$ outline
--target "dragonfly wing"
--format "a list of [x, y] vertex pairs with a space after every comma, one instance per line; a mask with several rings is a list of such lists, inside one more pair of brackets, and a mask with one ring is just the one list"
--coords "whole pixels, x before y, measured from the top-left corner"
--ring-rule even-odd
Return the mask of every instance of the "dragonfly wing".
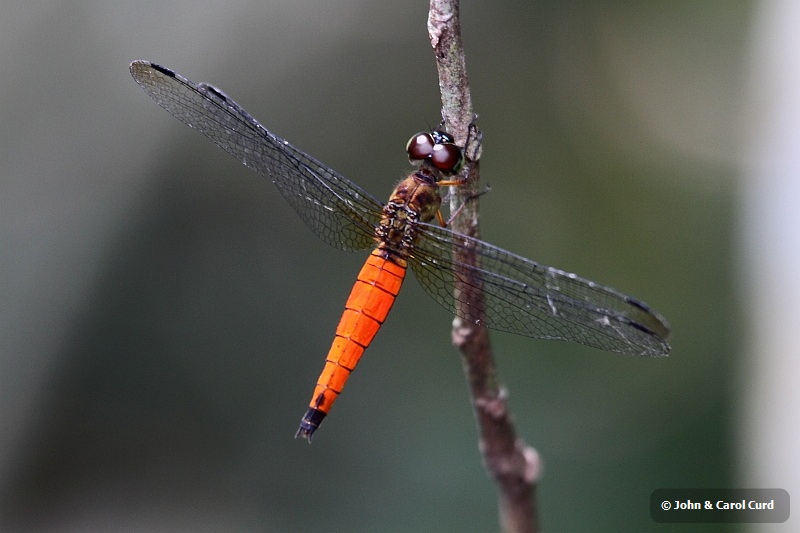
[[374, 246], [374, 228], [380, 221], [381, 203], [349, 180], [269, 131], [240, 106], [221, 91], [208, 84], [195, 84], [170, 70], [150, 62], [134, 61], [130, 67], [132, 76], [151, 98], [171, 114], [190, 127], [199, 131], [248, 167], [271, 180], [311, 230], [330, 245], [348, 251], [362, 250]]
[[[608, 351], [641, 356], [664, 356], [671, 350], [666, 340], [669, 334], [669, 327], [664, 318], [643, 303], [614, 289], [603, 286], [570, 273], [542, 265], [482, 241], [435, 225], [419, 223], [419, 236], [409, 261], [421, 285], [441, 305], [463, 318], [467, 318], [456, 303], [466, 297], [453, 295], [454, 282], [459, 280], [483, 293], [487, 327], [498, 330], [536, 338], [567, 340]], [[478, 256], [479, 268], [454, 260], [453, 249], [472, 248]]]

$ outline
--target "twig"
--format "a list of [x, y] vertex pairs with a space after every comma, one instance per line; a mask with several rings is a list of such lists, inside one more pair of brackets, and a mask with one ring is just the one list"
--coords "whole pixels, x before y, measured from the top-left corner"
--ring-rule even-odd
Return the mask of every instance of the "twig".
[[[499, 510], [501, 526], [505, 532], [536, 532], [537, 528], [535, 489], [539, 471], [539, 460], [536, 451], [517, 438], [506, 401], [506, 392], [497, 384], [496, 369], [487, 331], [484, 326], [484, 302], [479, 280], [472, 279], [469, 283], [457, 283], [455, 289], [460, 318], [453, 320], [453, 344], [460, 350], [480, 433], [479, 447], [483, 457], [485, 466], [499, 486]], [[477, 191], [479, 178], [480, 134], [475, 127], [469, 131], [474, 119], [466, 69], [460, 25], [458, 0], [431, 0], [428, 21], [428, 29], [437, 64], [442, 102], [442, 115], [447, 131], [452, 134], [459, 145], [466, 145], [467, 159], [466, 171], [468, 178], [466, 186], [453, 188], [451, 209], [463, 208], [452, 224], [456, 231], [475, 237], [479, 236]], [[470, 265], [477, 265], [477, 254], [458, 249], [456, 259]]]

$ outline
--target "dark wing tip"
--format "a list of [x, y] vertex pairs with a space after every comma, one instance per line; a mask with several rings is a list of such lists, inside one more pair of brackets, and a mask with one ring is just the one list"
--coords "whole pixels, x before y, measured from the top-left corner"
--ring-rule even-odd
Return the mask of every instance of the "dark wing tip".
[[643, 312], [647, 317], [651, 319], [646, 327], [650, 331], [664, 339], [669, 338], [671, 327], [664, 317], [657, 312], [648, 305], [641, 301], [630, 296], [625, 296], [625, 302]]
[[152, 69], [170, 77], [174, 78], [178, 75], [174, 71], [155, 63], [143, 60], [134, 60], [130, 65], [130, 71], [136, 78], [136, 74], [147, 69]]

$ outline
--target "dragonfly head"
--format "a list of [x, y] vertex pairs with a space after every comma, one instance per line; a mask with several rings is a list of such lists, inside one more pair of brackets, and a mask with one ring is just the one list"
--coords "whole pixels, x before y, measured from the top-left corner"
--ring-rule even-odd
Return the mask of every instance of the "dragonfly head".
[[454, 139], [450, 134], [440, 130], [433, 130], [429, 132], [420, 132], [411, 137], [406, 148], [411, 164], [429, 163], [446, 175], [455, 175], [463, 168], [464, 162], [463, 150], [455, 144]]

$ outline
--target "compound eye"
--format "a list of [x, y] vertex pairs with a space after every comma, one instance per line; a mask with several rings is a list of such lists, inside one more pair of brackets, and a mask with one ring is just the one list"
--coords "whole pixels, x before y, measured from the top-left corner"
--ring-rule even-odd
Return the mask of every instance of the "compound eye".
[[424, 160], [431, 156], [435, 144], [432, 135], [427, 132], [420, 132], [411, 137], [407, 144], [406, 148], [408, 155], [411, 160]]
[[459, 147], [452, 143], [447, 143], [443, 144], [436, 144], [433, 148], [431, 155], [431, 161], [434, 166], [445, 173], [450, 173], [454, 174], [460, 171], [463, 166], [463, 152]]

